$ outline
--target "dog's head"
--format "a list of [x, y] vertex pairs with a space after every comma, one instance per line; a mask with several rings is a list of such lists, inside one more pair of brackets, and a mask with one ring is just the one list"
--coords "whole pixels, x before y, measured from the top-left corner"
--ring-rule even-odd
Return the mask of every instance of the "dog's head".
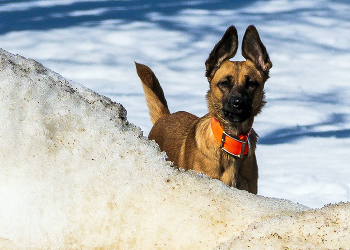
[[264, 85], [269, 76], [269, 71], [272, 65], [265, 47], [261, 41], [258, 32], [254, 26], [249, 26], [246, 31], [242, 43], [242, 54], [246, 61], [238, 62], [233, 62], [229, 60], [236, 54], [238, 46], [238, 39], [236, 27], [230, 26], [227, 30], [222, 38], [210, 54], [206, 62], [206, 76], [210, 84], [210, 90], [208, 91], [207, 98], [210, 114], [215, 117], [227, 132], [232, 133], [247, 133], [251, 128], [254, 118], [261, 110], [265, 103], [264, 98]]

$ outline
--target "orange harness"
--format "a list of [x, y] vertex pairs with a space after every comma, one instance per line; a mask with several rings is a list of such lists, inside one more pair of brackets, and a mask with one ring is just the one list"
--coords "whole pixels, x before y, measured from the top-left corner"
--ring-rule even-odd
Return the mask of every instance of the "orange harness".
[[217, 120], [213, 117], [211, 119], [211, 126], [213, 134], [216, 139], [220, 144], [221, 149], [230, 154], [237, 157], [241, 158], [249, 153], [250, 145], [250, 140], [249, 136], [250, 132], [247, 134], [238, 136], [238, 138], [234, 138], [226, 133], [222, 128]]

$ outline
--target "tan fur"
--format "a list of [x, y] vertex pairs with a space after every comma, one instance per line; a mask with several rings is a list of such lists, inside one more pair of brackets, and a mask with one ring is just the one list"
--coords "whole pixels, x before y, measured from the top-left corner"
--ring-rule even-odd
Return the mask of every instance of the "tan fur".
[[137, 72], [142, 82], [142, 85], [145, 93], [146, 99], [147, 104], [149, 109], [151, 120], [153, 124], [160, 118], [165, 115], [170, 114], [164, 94], [162, 89], [157, 78], [153, 72], [148, 66], [136, 63]]
[[[214, 48], [206, 62], [207, 76], [210, 84], [210, 88], [207, 94], [207, 98], [209, 113], [201, 118], [189, 113], [182, 111], [171, 114], [168, 109], [161, 86], [151, 69], [144, 65], [136, 64], [137, 72], [141, 80], [150, 112], [151, 119], [154, 125], [148, 137], [156, 141], [162, 150], [166, 152], [169, 160], [173, 162], [175, 166], [186, 170], [191, 169], [208, 175], [213, 178], [219, 179], [228, 185], [257, 194], [258, 168], [255, 153], [257, 135], [251, 127], [255, 116], [259, 113], [264, 104], [264, 84], [268, 77], [269, 70], [272, 66], [265, 48], [261, 42], [258, 34], [254, 26], [249, 26], [243, 39], [242, 54], [246, 57], [246, 61], [240, 62], [233, 62], [228, 60], [236, 54], [238, 44], [237, 31], [232, 25], [226, 32], [221, 40]], [[250, 132], [251, 148], [249, 155], [241, 158], [235, 157], [221, 150], [220, 146], [213, 135], [210, 124], [211, 117], [215, 117], [226, 132], [233, 136]], [[244, 95], [249, 96], [250, 106], [245, 109], [251, 110], [241, 122], [237, 122], [225, 115], [225, 107], [231, 105], [231, 98]], [[229, 111], [236, 115], [232, 107]], [[224, 83], [226, 80], [229, 84]]]

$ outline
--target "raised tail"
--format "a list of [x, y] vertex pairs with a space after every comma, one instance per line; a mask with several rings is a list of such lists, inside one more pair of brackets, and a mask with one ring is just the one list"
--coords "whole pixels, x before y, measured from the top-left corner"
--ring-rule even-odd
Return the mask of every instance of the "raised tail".
[[170, 114], [165, 97], [164, 98], [164, 93], [161, 87], [157, 78], [153, 72], [148, 66], [141, 64], [135, 62], [137, 73], [142, 83], [146, 99], [147, 104], [149, 109], [149, 113], [153, 124], [160, 118], [166, 115]]

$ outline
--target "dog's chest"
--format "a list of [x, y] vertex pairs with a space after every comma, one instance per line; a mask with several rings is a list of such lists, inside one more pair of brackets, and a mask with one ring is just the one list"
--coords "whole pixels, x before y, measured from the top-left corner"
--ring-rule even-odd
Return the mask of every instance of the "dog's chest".
[[220, 156], [220, 163], [221, 173], [222, 173], [219, 179], [223, 181], [225, 183], [230, 186], [237, 187], [237, 183], [239, 178], [239, 169], [242, 162], [242, 160], [236, 157], [232, 156], [225, 152], [222, 152]]

